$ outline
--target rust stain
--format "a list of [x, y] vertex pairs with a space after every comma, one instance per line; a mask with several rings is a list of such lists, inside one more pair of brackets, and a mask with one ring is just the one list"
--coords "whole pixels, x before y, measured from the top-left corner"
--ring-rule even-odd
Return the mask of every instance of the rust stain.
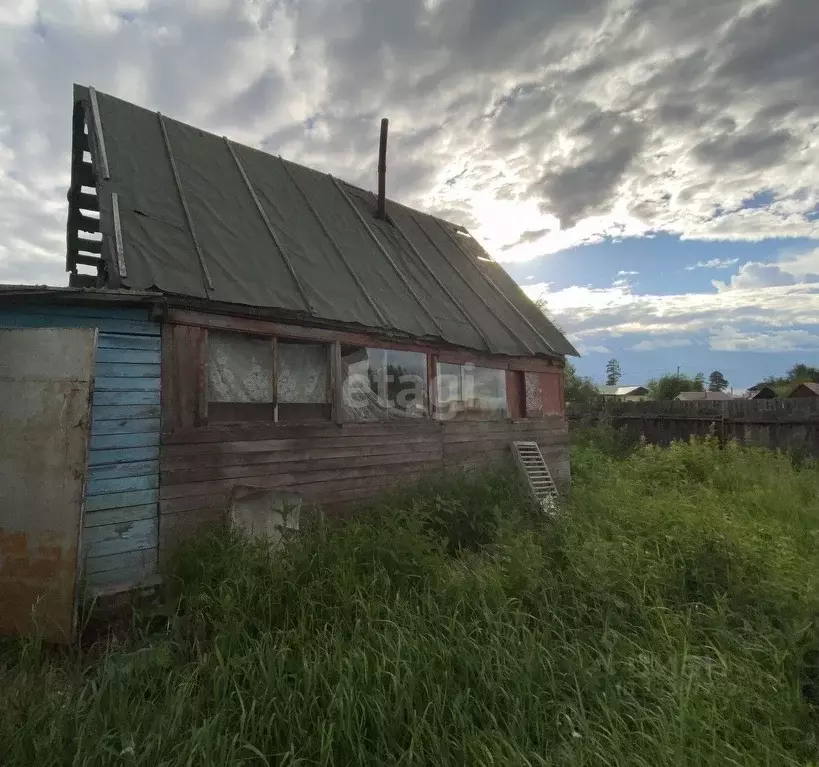
[[10, 533], [0, 529], [0, 557], [8, 554], [15, 555], [27, 554], [28, 548], [27, 535], [23, 532], [16, 532]]
[[32, 542], [26, 533], [0, 530], [0, 634], [23, 634], [35, 625], [47, 638], [62, 640], [65, 630], [59, 617], [64, 613], [66, 604], [71, 604], [74, 584], [76, 549], [68, 550], [54, 543], [61, 539], [58, 533], [48, 530], [38, 534], [36, 542]]

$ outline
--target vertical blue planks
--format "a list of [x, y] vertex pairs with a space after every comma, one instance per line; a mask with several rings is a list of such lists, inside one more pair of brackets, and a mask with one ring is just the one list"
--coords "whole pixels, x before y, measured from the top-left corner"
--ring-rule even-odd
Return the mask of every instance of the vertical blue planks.
[[53, 306], [30, 304], [0, 310], [0, 327], [21, 328], [56, 327], [98, 327], [99, 333], [86, 489], [85, 512], [81, 554], [86, 585], [93, 589], [129, 588], [156, 573], [158, 541], [158, 503], [160, 423], [159, 419], [161, 346], [160, 325], [151, 321], [149, 309], [96, 306]]

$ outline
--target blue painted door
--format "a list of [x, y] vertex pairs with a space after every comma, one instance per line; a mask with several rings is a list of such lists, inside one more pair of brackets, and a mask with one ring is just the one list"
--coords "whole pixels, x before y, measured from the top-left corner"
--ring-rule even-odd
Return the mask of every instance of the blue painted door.
[[44, 306], [31, 305], [10, 310], [0, 310], [0, 327], [97, 327], [99, 331], [91, 414], [92, 418], [86, 480], [84, 519], [81, 541], [81, 564], [85, 586], [92, 592], [130, 588], [156, 574], [158, 541], [158, 505], [160, 418], [160, 324], [151, 321], [148, 309]]

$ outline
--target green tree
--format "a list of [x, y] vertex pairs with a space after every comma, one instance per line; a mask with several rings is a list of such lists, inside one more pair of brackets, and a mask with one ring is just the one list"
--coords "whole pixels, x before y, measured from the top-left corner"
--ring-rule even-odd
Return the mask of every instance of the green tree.
[[787, 376], [789, 383], [812, 382], [819, 382], [819, 368], [813, 366], [809, 366], [803, 363], [798, 363], [789, 370]]
[[606, 368], [606, 386], [616, 386], [619, 382], [622, 376], [620, 363], [617, 359], [613, 358], [608, 361]]
[[688, 391], [704, 391], [704, 376], [699, 374], [693, 378], [680, 374], [667, 374], [658, 379], [653, 379], [648, 382], [647, 387], [652, 398], [658, 400], [674, 400], [681, 392]]
[[708, 384], [708, 391], [713, 392], [722, 392], [728, 388], [729, 382], [721, 372], [715, 370], [710, 374]]
[[763, 379], [759, 385], [765, 385], [769, 386], [775, 390], [778, 396], [785, 396], [796, 383], [807, 382], [819, 382], [819, 368], [802, 363], [797, 363], [783, 376], [769, 376]]
[[594, 401], [599, 395], [597, 389], [591, 379], [587, 377], [579, 376], [573, 364], [567, 360], [565, 364], [564, 373], [564, 390], [566, 402], [582, 403]]

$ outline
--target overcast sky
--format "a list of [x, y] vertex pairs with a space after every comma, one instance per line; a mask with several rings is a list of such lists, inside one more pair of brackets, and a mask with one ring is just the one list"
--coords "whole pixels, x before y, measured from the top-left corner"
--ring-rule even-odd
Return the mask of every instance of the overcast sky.
[[552, 312], [584, 354], [577, 367], [598, 377], [612, 354], [623, 361], [624, 383], [639, 383], [679, 364], [686, 372], [719, 368], [739, 387], [819, 354], [819, 16], [815, 0], [284, 0], [277, 2], [78, 0], [22, 0], [0, 4], [0, 282], [67, 283], [63, 269], [72, 90], [75, 81], [373, 188], [380, 116], [390, 117], [389, 196], [465, 224], [533, 296], [545, 295]]

